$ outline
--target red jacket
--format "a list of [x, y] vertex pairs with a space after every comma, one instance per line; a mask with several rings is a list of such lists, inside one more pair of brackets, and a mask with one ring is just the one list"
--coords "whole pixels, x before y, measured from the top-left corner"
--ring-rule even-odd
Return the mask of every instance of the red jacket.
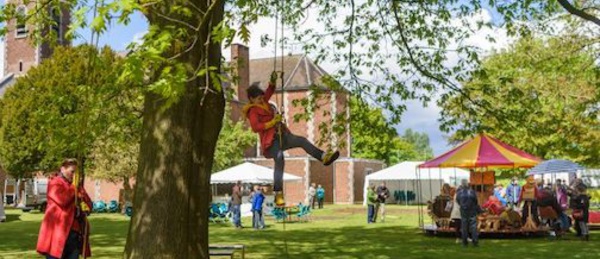
[[276, 110], [269, 105], [269, 101], [275, 91], [275, 85], [270, 83], [263, 97], [264, 102], [262, 105], [254, 104], [249, 104], [244, 107], [244, 112], [248, 119], [249, 119], [250, 125], [253, 131], [259, 134], [261, 145], [261, 151], [264, 156], [271, 159], [271, 156], [267, 153], [267, 149], [272, 146], [273, 142], [275, 138], [276, 132], [277, 127], [272, 127], [267, 129], [265, 124], [273, 119], [276, 114]]
[[[76, 214], [75, 201], [76, 191], [73, 185], [63, 177], [56, 176], [51, 178], [47, 190], [47, 206], [38, 237], [37, 248], [37, 252], [44, 255], [48, 255], [59, 258], [61, 257], [66, 243], [67, 238], [75, 220], [75, 212]], [[91, 200], [83, 188], [81, 189], [78, 196], [87, 204], [89, 208], [92, 208]], [[89, 242], [89, 229], [85, 237], [86, 249], [85, 247], [86, 256], [91, 256], [91, 252]]]

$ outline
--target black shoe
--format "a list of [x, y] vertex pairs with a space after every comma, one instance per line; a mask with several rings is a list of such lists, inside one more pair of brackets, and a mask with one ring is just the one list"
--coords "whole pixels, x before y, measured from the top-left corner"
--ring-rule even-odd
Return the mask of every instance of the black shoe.
[[474, 242], [473, 245], [475, 247], [479, 247], [478, 242]]
[[323, 163], [325, 166], [329, 166], [330, 165], [338, 159], [340, 154], [339, 151], [334, 151], [336, 152], [330, 153], [325, 154], [323, 159]]

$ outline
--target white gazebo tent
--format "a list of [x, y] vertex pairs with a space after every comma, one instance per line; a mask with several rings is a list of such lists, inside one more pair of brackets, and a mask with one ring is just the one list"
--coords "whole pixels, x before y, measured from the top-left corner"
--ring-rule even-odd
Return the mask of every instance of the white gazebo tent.
[[[240, 181], [245, 184], [270, 184], [274, 182], [273, 170], [274, 169], [252, 163], [246, 162], [241, 164], [224, 170], [211, 175], [211, 184], [231, 184]], [[246, 217], [252, 215], [250, 203], [243, 203], [241, 206], [241, 216]], [[285, 172], [283, 177], [284, 181], [301, 181], [303, 177], [296, 176]], [[216, 191], [215, 186], [213, 185], [213, 195]]]
[[423, 201], [435, 196], [439, 195], [443, 183], [448, 183], [452, 185], [458, 185], [461, 179], [469, 179], [469, 171], [458, 168], [434, 168], [421, 170], [420, 181], [417, 176], [418, 167], [424, 161], [405, 161], [366, 176], [364, 181], [363, 206], [367, 204], [367, 189], [370, 184], [378, 184], [385, 180], [387, 186], [392, 196], [395, 190], [400, 190], [406, 192], [410, 191], [422, 197], [415, 199]]
[[[241, 164], [224, 170], [211, 175], [211, 184], [222, 184], [235, 183], [240, 180], [243, 183], [262, 184], [266, 184], [273, 183], [274, 180], [273, 169], [252, 163], [246, 162]], [[283, 177], [284, 181], [298, 181], [302, 180], [302, 178], [285, 172]]]

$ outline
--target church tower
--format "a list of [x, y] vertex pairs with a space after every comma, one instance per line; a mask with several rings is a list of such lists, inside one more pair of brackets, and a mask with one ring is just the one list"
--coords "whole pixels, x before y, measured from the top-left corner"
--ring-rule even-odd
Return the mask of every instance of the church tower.
[[[42, 60], [49, 57], [52, 53], [52, 49], [48, 44], [34, 45], [30, 37], [30, 25], [13, 19], [6, 23], [8, 31], [4, 38], [4, 59], [4, 75], [9, 76], [18, 77], [23, 75], [32, 67], [40, 64]], [[47, 29], [56, 32], [58, 44], [65, 45], [71, 44], [64, 38], [70, 22], [70, 13], [65, 9], [61, 12], [58, 8], [48, 7], [47, 9], [55, 23]], [[9, 3], [13, 3], [17, 4], [16, 10], [20, 15], [25, 16], [32, 13], [36, 6], [35, 1], [13, 0], [5, 0]]]

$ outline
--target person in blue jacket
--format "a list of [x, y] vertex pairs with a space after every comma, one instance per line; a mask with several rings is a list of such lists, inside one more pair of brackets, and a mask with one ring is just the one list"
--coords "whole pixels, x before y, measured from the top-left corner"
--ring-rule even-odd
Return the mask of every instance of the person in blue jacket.
[[511, 182], [507, 187], [506, 193], [506, 197], [507, 203], [509, 207], [517, 207], [521, 193], [521, 187], [518, 182], [518, 178], [517, 177], [513, 177]]
[[325, 196], [325, 192], [324, 188], [320, 185], [318, 185], [318, 187], [316, 191], [316, 196], [318, 203], [318, 208], [321, 209], [323, 208], [323, 204]]
[[263, 204], [265, 197], [263, 193], [263, 189], [256, 185], [252, 201], [253, 221], [253, 227], [256, 229], [264, 229], [265, 227], [264, 219], [263, 214]]
[[504, 195], [503, 185], [501, 184], [497, 184], [495, 189], [494, 190], [494, 195], [501, 203], [503, 207], [506, 207], [507, 205], [507, 201], [504, 196], [505, 194]]

